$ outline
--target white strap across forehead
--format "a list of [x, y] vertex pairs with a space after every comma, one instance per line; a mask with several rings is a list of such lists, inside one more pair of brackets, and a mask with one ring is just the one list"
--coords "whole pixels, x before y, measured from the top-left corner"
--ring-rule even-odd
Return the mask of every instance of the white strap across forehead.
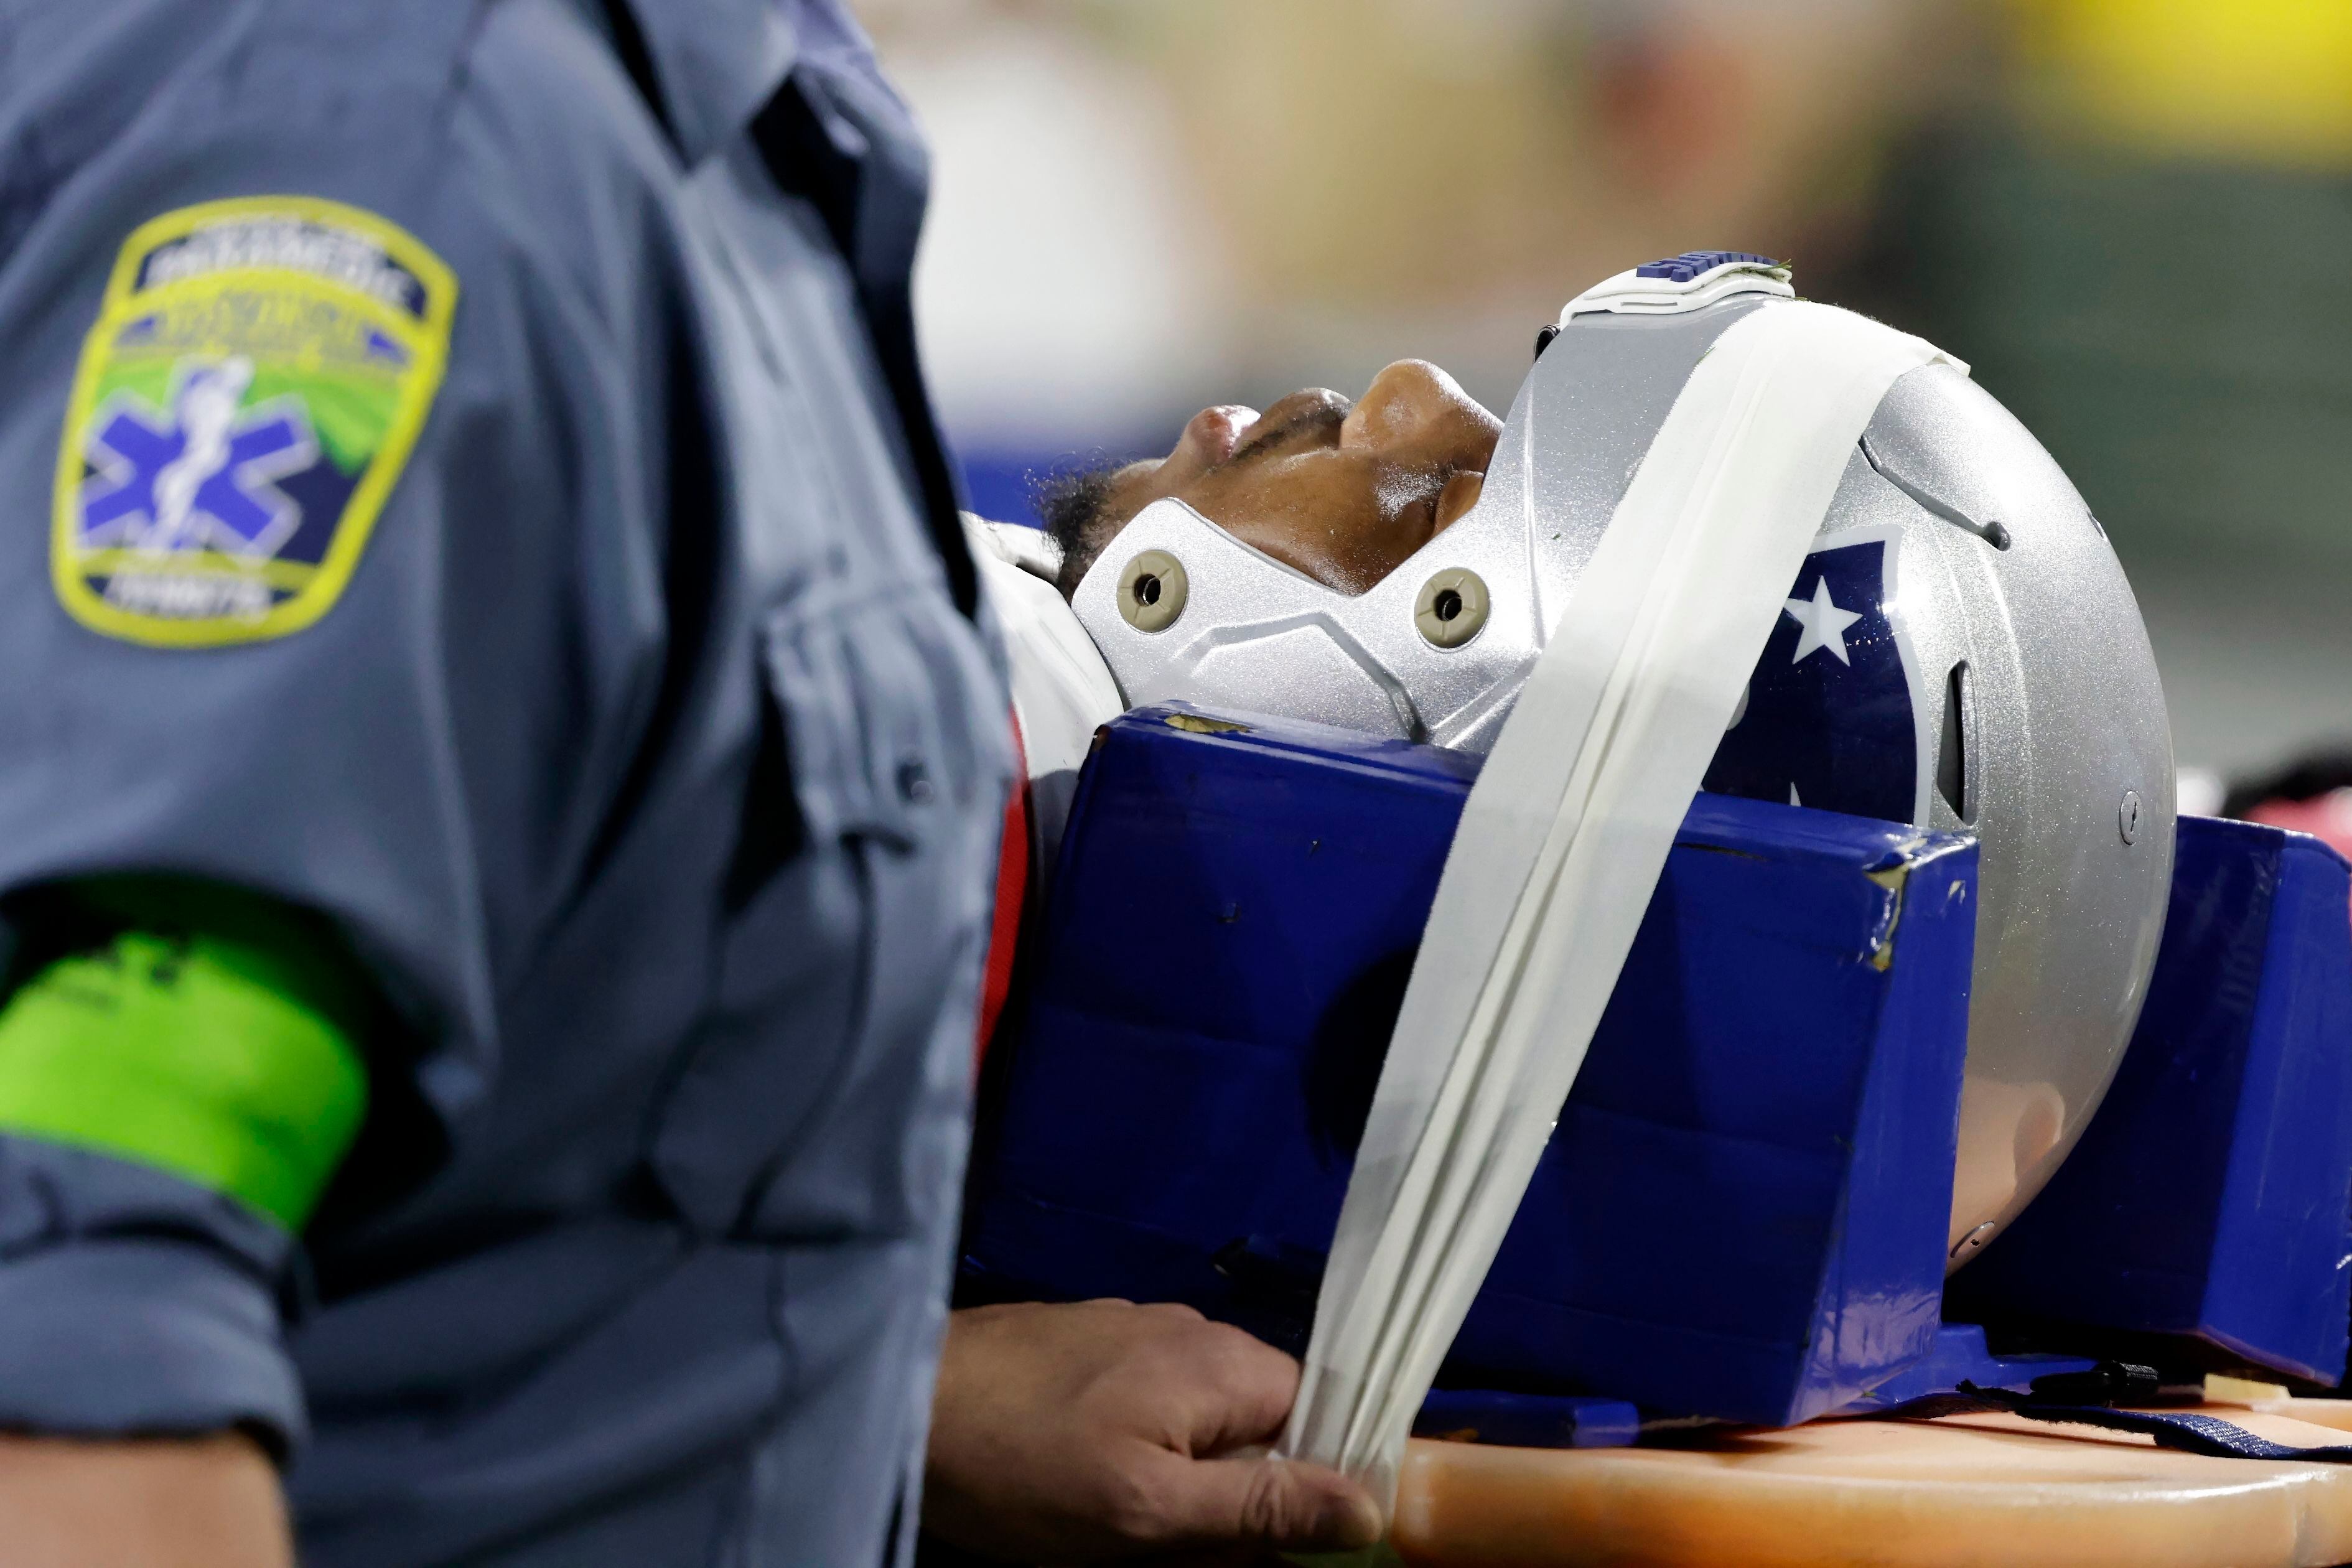
[[1448, 857], [1362, 1141], [1323, 1280], [1300, 1393], [1280, 1451], [1341, 1468], [1389, 1500], [1410, 1424], [1507, 1231], [1590, 1044], [1682, 821], [1863, 431], [1897, 376], [1944, 355], [1929, 344], [1853, 314], [1811, 303], [1762, 308], [1728, 328], [1691, 374], [1614, 514], [1472, 791]]

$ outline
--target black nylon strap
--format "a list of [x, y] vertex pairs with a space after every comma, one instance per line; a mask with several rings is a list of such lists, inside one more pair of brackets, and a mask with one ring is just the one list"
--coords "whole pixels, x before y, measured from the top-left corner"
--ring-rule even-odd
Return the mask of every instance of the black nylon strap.
[[1956, 1415], [2001, 1412], [2040, 1421], [2149, 1436], [2162, 1447], [2215, 1458], [2352, 1463], [2352, 1444], [2298, 1447], [2273, 1442], [2224, 1419], [2197, 1413], [2116, 1409], [2107, 1400], [2148, 1396], [2158, 1385], [2154, 1371], [2127, 1363], [2105, 1363], [2092, 1371], [2036, 1379], [2028, 1394], [1962, 1382], [1956, 1392], [1927, 1395], [1877, 1413], [1879, 1418], [1931, 1419]]

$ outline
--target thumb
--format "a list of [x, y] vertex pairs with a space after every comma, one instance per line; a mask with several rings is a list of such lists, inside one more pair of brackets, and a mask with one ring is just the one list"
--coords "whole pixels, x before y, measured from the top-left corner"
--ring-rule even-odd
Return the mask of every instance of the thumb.
[[1318, 1552], [1358, 1550], [1376, 1543], [1385, 1530], [1380, 1509], [1366, 1489], [1336, 1471], [1313, 1464], [1271, 1457], [1192, 1460], [1168, 1453], [1165, 1500], [1169, 1523], [1178, 1542], [1204, 1544], [1242, 1542], [1286, 1551]]

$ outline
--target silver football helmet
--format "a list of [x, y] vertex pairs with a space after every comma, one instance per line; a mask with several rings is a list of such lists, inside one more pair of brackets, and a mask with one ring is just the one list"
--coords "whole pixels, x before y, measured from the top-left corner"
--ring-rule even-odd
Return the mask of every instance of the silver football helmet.
[[[1706, 781], [1708, 788], [1977, 833], [1982, 855], [1969, 1039], [1950, 1239], [1954, 1268], [1982, 1247], [2042, 1188], [2096, 1108], [2134, 1027], [2161, 931], [2170, 874], [2175, 803], [2169, 730], [2152, 653], [2134, 598], [2099, 523], [2050, 456], [1996, 401], [1950, 365], [1929, 364], [1898, 379], [1867, 427]], [[1700, 252], [1621, 274], [1567, 305], [1512, 405], [1479, 501], [1370, 591], [1349, 597], [1248, 546], [1178, 500], [1145, 507], [1090, 569], [1071, 601], [1131, 705], [1170, 700], [1294, 716], [1476, 751], [1487, 749], [1689, 372], [1731, 321], [1791, 296], [1787, 271], [1759, 256]]]

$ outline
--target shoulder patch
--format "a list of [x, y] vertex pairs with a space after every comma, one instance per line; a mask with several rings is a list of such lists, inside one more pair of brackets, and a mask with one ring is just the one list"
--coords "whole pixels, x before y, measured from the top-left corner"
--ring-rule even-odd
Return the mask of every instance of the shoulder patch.
[[280, 637], [316, 622], [340, 597], [424, 422], [445, 367], [457, 282], [447, 268], [415, 238], [371, 213], [320, 199], [277, 195], [211, 203], [171, 211], [138, 227], [116, 259], [99, 319], [85, 341], [66, 416], [56, 479], [51, 560], [56, 594], [77, 621], [108, 636], [161, 647], [217, 646]]

